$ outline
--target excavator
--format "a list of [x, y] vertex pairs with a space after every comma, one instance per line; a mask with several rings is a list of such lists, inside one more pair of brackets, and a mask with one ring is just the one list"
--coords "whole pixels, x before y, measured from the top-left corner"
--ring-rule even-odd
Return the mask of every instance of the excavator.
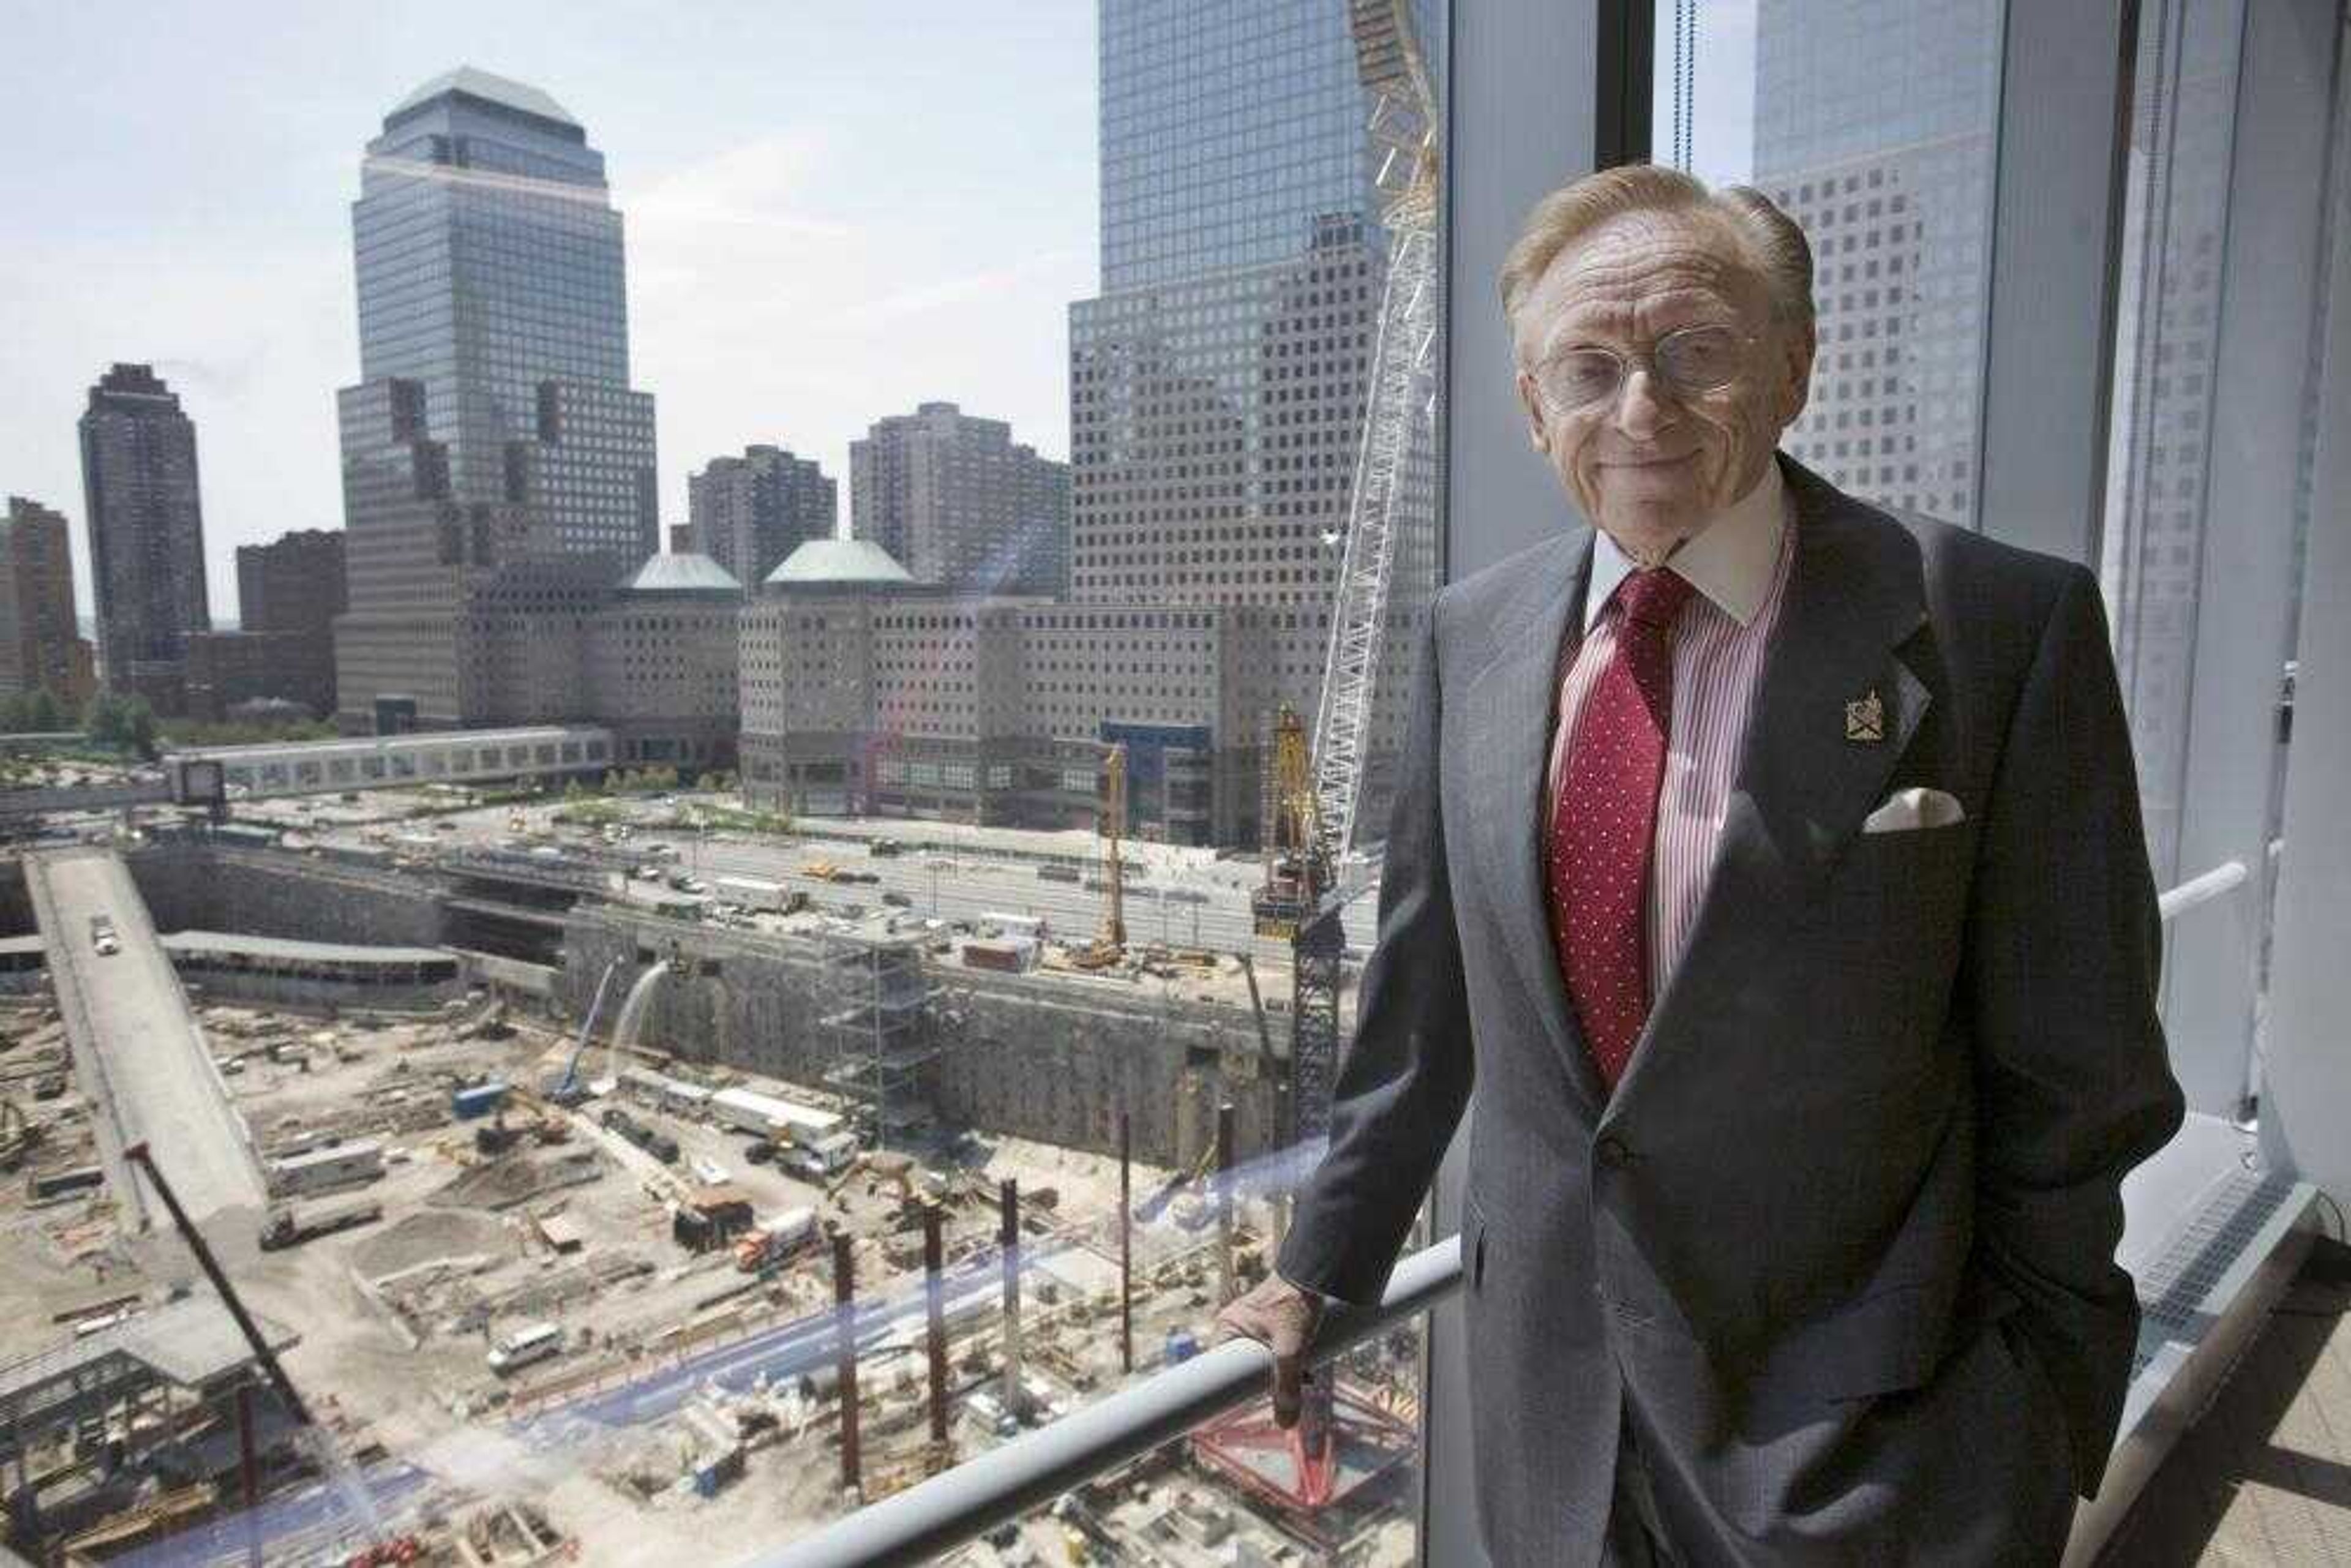
[[825, 1188], [826, 1200], [834, 1201], [844, 1187], [862, 1175], [891, 1184], [903, 1206], [914, 1204], [921, 1196], [915, 1177], [915, 1162], [911, 1155], [876, 1150], [859, 1153]]
[[1178, 1171], [1134, 1207], [1134, 1218], [1141, 1223], [1151, 1223], [1184, 1191], [1205, 1181], [1215, 1163], [1216, 1146], [1211, 1143], [1189, 1169]]

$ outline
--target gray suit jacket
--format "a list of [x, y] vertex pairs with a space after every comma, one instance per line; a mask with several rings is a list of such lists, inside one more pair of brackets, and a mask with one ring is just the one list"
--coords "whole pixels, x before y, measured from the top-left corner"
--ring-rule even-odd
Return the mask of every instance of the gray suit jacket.
[[[1536, 827], [1557, 656], [1581, 600], [1592, 535], [1580, 528], [1446, 589], [1430, 612], [1356, 1033], [1335, 1086], [1330, 1151], [1302, 1194], [1277, 1264], [1287, 1278], [1353, 1302], [1375, 1301], [1464, 1106], [1474, 1103], [1461, 1245], [1480, 1524], [1504, 1568], [1595, 1562], [1608, 1512], [1622, 1409], [1642, 1436], [1669, 1542], [1691, 1563], [1981, 1563], [2055, 1560], [2076, 1492], [2094, 1492], [2119, 1418], [2137, 1326], [2132, 1282], [2116, 1265], [2122, 1176], [2170, 1137], [2183, 1109], [2153, 1009], [2159, 933], [2130, 750], [2095, 580], [2082, 569], [1928, 521], [1896, 520], [1782, 458], [1796, 505], [1797, 559], [1695, 931], [1613, 1096], [1591, 1067], [1549, 940]], [[1890, 791], [1920, 784], [1949, 792], [1966, 812], [1955, 826], [1864, 836], [1861, 821]], [[1875, 691], [1886, 714], [1882, 742], [1847, 739], [1844, 704]]]

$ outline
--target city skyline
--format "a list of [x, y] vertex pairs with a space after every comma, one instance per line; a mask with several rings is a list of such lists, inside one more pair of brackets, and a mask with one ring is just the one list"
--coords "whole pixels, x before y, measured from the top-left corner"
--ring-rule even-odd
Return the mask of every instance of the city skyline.
[[[69, 66], [13, 85], [16, 101], [52, 122], [101, 126], [60, 158], [0, 174], [0, 199], [41, 243], [0, 256], [0, 295], [43, 304], [12, 329], [18, 373], [0, 392], [0, 470], [9, 489], [67, 510], [84, 550], [72, 418], [94, 367], [120, 359], [152, 361], [204, 430], [208, 579], [215, 605], [235, 603], [235, 548], [341, 521], [334, 392], [360, 376], [348, 214], [359, 190], [348, 150], [375, 132], [386, 108], [423, 82], [466, 63], [544, 88], [590, 126], [611, 160], [612, 203], [628, 225], [632, 383], [657, 397], [661, 525], [687, 519], [686, 476], [711, 455], [778, 439], [845, 476], [850, 444], [879, 415], [945, 398], [1004, 418], [1044, 455], [1066, 457], [1066, 304], [1092, 291], [1095, 257], [1093, 5], [1051, 0], [978, 19], [743, 16], [677, 49], [659, 18], [614, 6], [479, 13], [430, 5], [400, 24], [307, 16], [260, 30], [235, 73], [193, 78], [172, 68], [218, 14], [193, 5], [162, 12], [134, 38], [89, 17], [28, 17], [23, 53]], [[1000, 144], [942, 129], [1003, 120], [1003, 104], [1019, 104], [1018, 123]], [[780, 112], [774, 61], [802, 62]], [[76, 561], [81, 613], [89, 612], [87, 556]], [[148, 104], [137, 117], [112, 112], [125, 98]], [[907, 92], [918, 90], [925, 116], [904, 114]]]
[[[657, 395], [661, 526], [687, 520], [686, 476], [711, 455], [778, 441], [845, 477], [850, 445], [875, 417], [935, 400], [987, 410], [1050, 459], [1068, 459], [1067, 306], [1099, 291], [1095, 6], [1090, 0], [1050, 0], [978, 17], [746, 16], [714, 29], [730, 47], [680, 52], [658, 19], [612, 5], [515, 6], [487, 16], [449, 3], [412, 7], [400, 18], [304, 14], [251, 31], [235, 73], [187, 73], [176, 68], [221, 22], [216, 6], [161, 6], [134, 36], [69, 9], [20, 18], [21, 58], [66, 66], [10, 80], [13, 102], [41, 123], [101, 125], [53, 155], [0, 171], [0, 198], [36, 243], [0, 252], [0, 297], [42, 302], [11, 325], [16, 375], [0, 388], [0, 476], [11, 490], [63, 508], [74, 525], [78, 614], [92, 613], [77, 460], [68, 416], [95, 364], [143, 360], [173, 382], [206, 431], [207, 580], [219, 623], [235, 623], [235, 549], [341, 521], [333, 392], [359, 375], [347, 212], [359, 191], [346, 152], [414, 85], [465, 63], [543, 86], [592, 124], [612, 156], [613, 201], [629, 224], [634, 383]], [[1744, 178], [1749, 160], [1755, 0], [1703, 0], [1696, 91], [1697, 172], [1712, 180]], [[933, 129], [993, 118], [1003, 102], [1020, 106], [1006, 148]], [[769, 63], [813, 62], [779, 116]]]

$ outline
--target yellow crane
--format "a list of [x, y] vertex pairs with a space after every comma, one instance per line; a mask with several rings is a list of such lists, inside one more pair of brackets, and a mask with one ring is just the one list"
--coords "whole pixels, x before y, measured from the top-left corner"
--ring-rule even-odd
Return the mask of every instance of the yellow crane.
[[1071, 956], [1071, 963], [1083, 968], [1102, 968], [1118, 963], [1124, 955], [1126, 934], [1123, 911], [1123, 862], [1121, 847], [1126, 815], [1126, 753], [1123, 742], [1113, 745], [1106, 761], [1105, 796], [1102, 815], [1103, 841], [1103, 882], [1106, 898], [1103, 920], [1094, 943]]

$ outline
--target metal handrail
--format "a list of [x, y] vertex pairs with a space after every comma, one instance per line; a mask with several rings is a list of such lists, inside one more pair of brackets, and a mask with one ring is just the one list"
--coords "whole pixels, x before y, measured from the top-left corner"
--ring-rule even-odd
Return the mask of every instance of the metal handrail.
[[2242, 861], [2231, 860], [2186, 881], [2159, 895], [2158, 905], [2160, 917], [2166, 924], [2188, 910], [2235, 890], [2248, 880], [2249, 873]]
[[[1115, 1466], [1189, 1432], [1217, 1415], [1267, 1394], [1271, 1354], [1253, 1342], [1233, 1339], [1116, 1392], [1053, 1423], [856, 1511], [803, 1539], [753, 1561], [761, 1568], [857, 1568], [926, 1563], [1001, 1522], [1011, 1521]], [[1393, 1270], [1383, 1302], [1372, 1309], [1335, 1308], [1319, 1335], [1313, 1361], [1319, 1365], [1436, 1305], [1462, 1284], [1458, 1238], [1455, 1236], [1405, 1258]]]

